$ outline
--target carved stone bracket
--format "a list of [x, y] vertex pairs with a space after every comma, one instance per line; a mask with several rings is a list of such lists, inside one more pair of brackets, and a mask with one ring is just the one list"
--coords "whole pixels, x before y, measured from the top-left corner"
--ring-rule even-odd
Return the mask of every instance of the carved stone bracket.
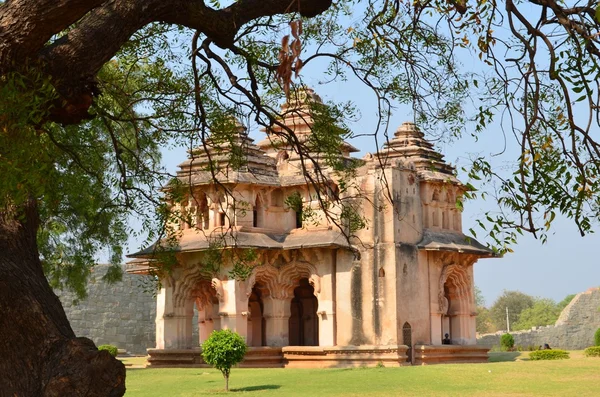
[[223, 289], [222, 281], [217, 278], [212, 278], [211, 283], [212, 287], [215, 289], [217, 298], [220, 302], [224, 302], [225, 298], [224, 287]]

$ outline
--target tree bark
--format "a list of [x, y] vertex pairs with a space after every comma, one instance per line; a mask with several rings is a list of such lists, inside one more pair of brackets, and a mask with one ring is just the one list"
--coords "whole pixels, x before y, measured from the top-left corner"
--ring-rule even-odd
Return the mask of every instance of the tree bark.
[[36, 202], [32, 200], [19, 211], [10, 208], [0, 212], [0, 395], [25, 397], [52, 396], [122, 396], [125, 391], [125, 369], [122, 363], [105, 351], [98, 351], [90, 339], [75, 337], [60, 302], [48, 284], [42, 270], [36, 245], [37, 217]]

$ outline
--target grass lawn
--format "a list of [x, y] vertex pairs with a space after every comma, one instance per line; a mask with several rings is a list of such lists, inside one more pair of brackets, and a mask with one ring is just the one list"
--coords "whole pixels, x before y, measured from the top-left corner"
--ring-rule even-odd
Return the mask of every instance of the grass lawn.
[[[450, 364], [429, 366], [390, 368], [322, 369], [233, 369], [230, 381], [231, 392], [247, 395], [326, 396], [542, 396], [574, 396], [579, 397], [600, 395], [600, 358], [585, 358], [581, 352], [572, 352], [569, 360], [547, 361], [529, 361], [527, 352], [491, 353], [490, 364]], [[187, 397], [223, 394], [224, 381], [220, 372], [210, 369], [144, 369], [128, 368], [127, 373], [127, 397], [145, 397], [160, 396]]]

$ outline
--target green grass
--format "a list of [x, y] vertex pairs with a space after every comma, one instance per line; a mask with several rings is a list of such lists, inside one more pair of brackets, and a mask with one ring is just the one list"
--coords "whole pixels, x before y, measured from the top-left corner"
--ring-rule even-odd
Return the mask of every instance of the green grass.
[[[230, 387], [234, 394], [242, 393], [246, 395], [327, 396], [510, 396], [597, 396], [600, 379], [600, 358], [585, 358], [581, 352], [571, 352], [571, 359], [556, 361], [528, 361], [528, 352], [491, 353], [490, 364], [452, 364], [417, 367], [337, 369], [232, 369]], [[146, 397], [161, 396], [186, 397], [223, 394], [224, 381], [220, 372], [210, 369], [127, 369], [127, 397], [142, 396]]]

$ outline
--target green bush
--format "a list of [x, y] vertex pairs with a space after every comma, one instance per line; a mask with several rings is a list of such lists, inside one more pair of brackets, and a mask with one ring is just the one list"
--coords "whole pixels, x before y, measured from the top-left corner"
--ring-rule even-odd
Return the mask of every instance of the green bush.
[[501, 337], [500, 342], [502, 348], [508, 350], [512, 349], [514, 345], [514, 339], [512, 335], [508, 333], [507, 334], [503, 334]]
[[532, 360], [551, 360], [566, 359], [570, 358], [567, 351], [557, 349], [553, 350], [549, 349], [547, 350], [538, 350], [530, 353], [528, 357]]
[[98, 350], [105, 350], [109, 352], [113, 357], [116, 357], [118, 353], [118, 350], [116, 346], [112, 345], [104, 344], [106, 345], [102, 345], [98, 346]]
[[229, 330], [221, 330], [219, 331], [213, 331], [209, 337], [202, 345], [202, 355], [205, 362], [215, 368], [221, 371], [225, 379], [225, 390], [229, 391], [228, 384], [231, 367], [242, 361], [247, 351], [247, 346], [243, 338], [238, 334]]
[[595, 333], [594, 338], [595, 346], [600, 346], [600, 329], [599, 327]]
[[594, 347], [589, 347], [584, 350], [584, 353], [586, 357], [600, 357], [600, 346], [592, 346]]

